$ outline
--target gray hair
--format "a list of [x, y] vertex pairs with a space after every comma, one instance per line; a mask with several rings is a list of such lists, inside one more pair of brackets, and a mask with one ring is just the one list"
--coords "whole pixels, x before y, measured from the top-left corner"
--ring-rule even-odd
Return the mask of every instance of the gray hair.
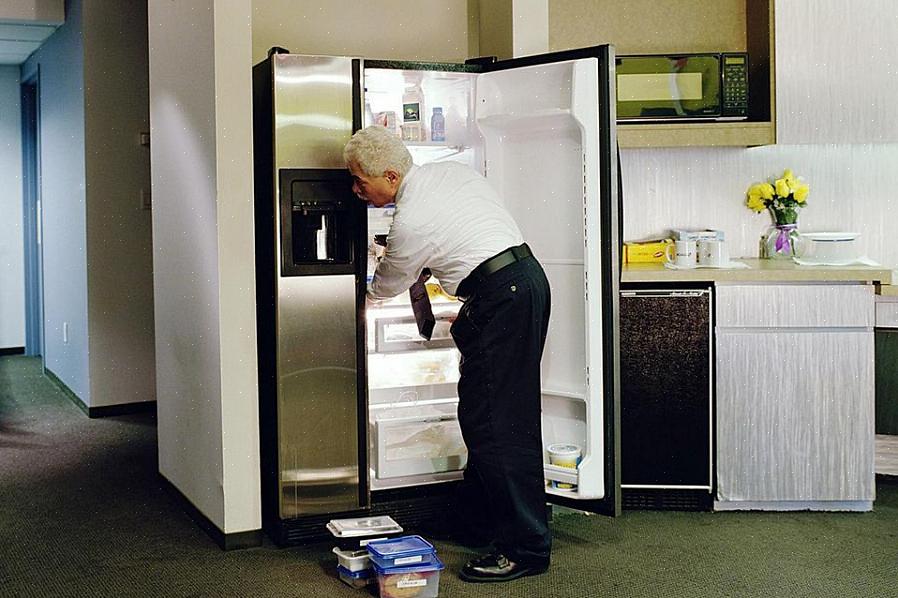
[[382, 176], [387, 170], [392, 170], [404, 177], [410, 169], [413, 163], [411, 155], [400, 139], [394, 134], [382, 126], [375, 125], [367, 127], [356, 132], [347, 143], [343, 152], [344, 161], [348, 164], [355, 163], [363, 173], [369, 176]]

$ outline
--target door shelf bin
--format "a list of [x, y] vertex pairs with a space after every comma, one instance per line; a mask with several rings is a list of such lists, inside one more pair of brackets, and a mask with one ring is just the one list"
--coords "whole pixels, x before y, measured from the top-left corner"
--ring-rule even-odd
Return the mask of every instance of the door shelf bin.
[[579, 470], [548, 464], [544, 464], [544, 476], [546, 480], [551, 481], [568, 484], [578, 485], [579, 481]]

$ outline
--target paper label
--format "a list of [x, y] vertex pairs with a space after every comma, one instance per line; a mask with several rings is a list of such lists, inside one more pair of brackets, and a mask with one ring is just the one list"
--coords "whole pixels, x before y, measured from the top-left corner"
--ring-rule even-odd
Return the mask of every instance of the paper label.
[[394, 565], [403, 565], [407, 564], [416, 563], [423, 561], [423, 555], [419, 555], [415, 556], [405, 557], [394, 559]]
[[379, 537], [377, 538], [373, 538], [360, 540], [360, 547], [365, 547], [370, 542], [371, 542], [388, 539], [385, 537]]
[[397, 588], [402, 588], [421, 587], [427, 585], [427, 578], [422, 579], [404, 580], [399, 580], [396, 585]]

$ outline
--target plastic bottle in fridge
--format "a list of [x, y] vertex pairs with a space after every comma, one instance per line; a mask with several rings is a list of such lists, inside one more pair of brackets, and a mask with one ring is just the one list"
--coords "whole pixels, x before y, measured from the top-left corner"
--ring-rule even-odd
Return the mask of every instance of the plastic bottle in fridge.
[[433, 107], [433, 114], [431, 118], [431, 141], [445, 141], [445, 120], [442, 111], [442, 107]]

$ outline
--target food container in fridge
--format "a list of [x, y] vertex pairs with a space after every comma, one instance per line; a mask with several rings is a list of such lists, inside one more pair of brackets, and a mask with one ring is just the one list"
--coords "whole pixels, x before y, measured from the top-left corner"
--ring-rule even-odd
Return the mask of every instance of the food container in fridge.
[[386, 540], [379, 540], [368, 543], [367, 547], [372, 563], [382, 569], [387, 569], [415, 565], [431, 564], [436, 559], [434, 546], [419, 536], [412, 535]]
[[375, 564], [374, 569], [376, 571], [380, 594], [380, 598], [437, 598], [439, 591], [440, 572], [444, 567], [443, 563], [434, 555], [431, 562], [425, 564], [397, 567], [382, 568]]

